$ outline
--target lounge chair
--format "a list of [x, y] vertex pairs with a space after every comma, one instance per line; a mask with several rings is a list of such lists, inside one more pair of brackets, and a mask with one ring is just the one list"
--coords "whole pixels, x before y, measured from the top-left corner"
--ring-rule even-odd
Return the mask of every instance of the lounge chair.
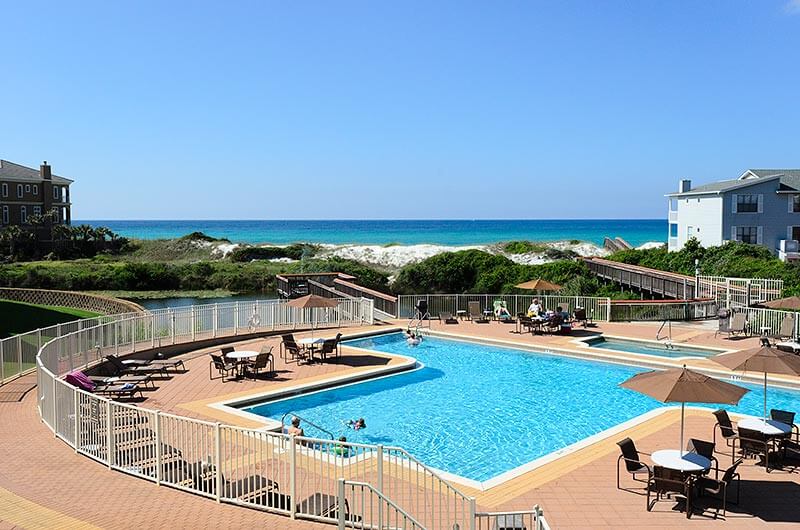
[[738, 436], [734, 428], [727, 411], [723, 409], [719, 409], [713, 412], [713, 413], [717, 420], [713, 432], [713, 442], [716, 447], [716, 435], [718, 428], [728, 448], [731, 448], [731, 461], [733, 462], [735, 458], [735, 449]]
[[167, 368], [174, 368], [176, 371], [179, 366], [184, 371], [186, 370], [184, 362], [182, 359], [155, 359], [151, 360], [131, 359], [119, 359], [125, 366], [161, 366]]
[[97, 385], [93, 392], [97, 394], [114, 396], [120, 398], [124, 398], [131, 399], [135, 398], [138, 392], [140, 398], [144, 398], [140, 387], [133, 383], [125, 383], [123, 384]]
[[493, 302], [493, 312], [498, 321], [505, 322], [512, 322], [514, 321], [512, 316], [508, 310], [505, 300], [497, 300]]
[[[686, 500], [686, 517], [690, 519], [692, 512], [692, 492], [694, 485], [694, 480], [692, 475], [684, 475], [682, 472], [655, 465], [647, 487], [647, 510], [651, 511], [656, 502], [662, 498], [662, 496], [666, 496], [672, 500], [670, 494], [674, 493], [684, 497]], [[651, 502], [650, 498], [651, 493], [655, 493], [655, 499]]]
[[720, 499], [722, 503], [723, 513], [723, 518], [726, 514], [726, 508], [728, 492], [734, 480], [737, 484], [736, 493], [736, 500], [733, 504], [738, 504], [740, 499], [741, 479], [737, 469], [742, 462], [741, 458], [728, 468], [720, 478], [719, 471], [721, 470], [717, 467], [714, 468], [715, 473], [713, 478], [704, 476], [699, 478], [697, 482], [699, 495], [708, 494]]
[[795, 332], [795, 315], [789, 314], [782, 319], [778, 333], [774, 335], [770, 337], [779, 341], [788, 341], [794, 338]]
[[140, 374], [145, 373], [154, 374], [159, 373], [168, 376], [167, 367], [162, 365], [131, 365], [123, 363], [119, 358], [113, 355], [109, 355], [105, 357], [109, 362], [114, 372], [114, 375], [135, 374]]
[[143, 374], [141, 375], [132, 375], [110, 376], [88, 376], [92, 382], [98, 385], [120, 384], [131, 383], [144, 386], [150, 385], [155, 388], [154, 382], [150, 374]]
[[[648, 484], [651, 474], [651, 470], [649, 466], [641, 461], [640, 454], [650, 455], [647, 453], [641, 453], [636, 449], [634, 441], [628, 437], [616, 443], [621, 451], [617, 464], [617, 489], [623, 489], [620, 485], [620, 462], [624, 461], [626, 470], [631, 476], [634, 481]], [[643, 480], [636, 477], [640, 474], [646, 474], [647, 478]]]
[[476, 301], [469, 301], [468, 304], [469, 317], [473, 322], [478, 323], [488, 323], [490, 320], [486, 319], [481, 308], [480, 302]]
[[447, 324], [458, 324], [458, 320], [457, 319], [453, 317], [452, 313], [448, 312], [440, 312], [439, 314], [439, 318], [440, 322]]
[[720, 333], [727, 333], [729, 337], [739, 335], [746, 335], [747, 331], [746, 329], [747, 323], [745, 313], [734, 313], [730, 319], [730, 324], [724, 325], [725, 320], [720, 318], [720, 327], [715, 333], [715, 337]]
[[244, 366], [245, 370], [255, 379], [255, 377], [260, 371], [264, 370], [269, 366], [268, 373], [272, 373], [275, 371], [274, 364], [274, 358], [271, 352], [274, 347], [265, 345], [262, 348], [258, 356], [253, 360], [245, 361]]
[[231, 373], [236, 374], [238, 373], [238, 367], [237, 363], [221, 355], [210, 354], [211, 360], [209, 364], [209, 376], [210, 380], [214, 380], [212, 368], [216, 369], [219, 375], [221, 375], [222, 381], [225, 382], [225, 377], [230, 375]]

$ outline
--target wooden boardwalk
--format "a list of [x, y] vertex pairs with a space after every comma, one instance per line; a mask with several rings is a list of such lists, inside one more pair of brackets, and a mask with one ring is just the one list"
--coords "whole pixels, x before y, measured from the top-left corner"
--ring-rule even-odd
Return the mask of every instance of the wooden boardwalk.
[[582, 258], [590, 271], [600, 278], [618, 283], [623, 287], [644, 291], [666, 298], [686, 300], [697, 298], [695, 278], [691, 276], [663, 271], [640, 266], [627, 264], [594, 257]]

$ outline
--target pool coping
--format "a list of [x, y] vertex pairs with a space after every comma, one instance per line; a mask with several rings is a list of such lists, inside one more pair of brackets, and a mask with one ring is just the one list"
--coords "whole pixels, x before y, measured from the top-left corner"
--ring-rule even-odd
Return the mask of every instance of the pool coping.
[[[623, 341], [639, 343], [655, 346], [662, 346], [665, 341], [658, 341], [650, 339], [632, 338], [619, 335], [614, 335], [598, 334], [600, 335], [573, 339], [571, 342], [581, 347], [592, 348], [589, 342], [608, 338]], [[660, 356], [636, 352], [632, 352], [610, 348], [608, 349], [604, 348], [601, 350], [627, 355], [642, 356], [646, 359], [658, 358], [660, 357], [674, 360], [675, 361], [683, 361], [699, 359], [709, 359], [709, 357], [702, 357], [687, 355], [678, 357]], [[722, 355], [732, 353], [739, 350], [736, 349], [697, 345], [687, 345], [681, 342], [677, 343], [670, 341], [670, 343], [679, 346], [685, 346], [697, 350], [704, 350]]]

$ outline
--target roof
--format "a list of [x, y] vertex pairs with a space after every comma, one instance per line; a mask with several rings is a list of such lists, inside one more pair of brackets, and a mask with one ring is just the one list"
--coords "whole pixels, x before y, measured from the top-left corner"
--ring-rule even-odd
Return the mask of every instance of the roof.
[[780, 179], [779, 191], [800, 191], [800, 169], [748, 169], [741, 176], [736, 179], [719, 181], [694, 187], [688, 191], [683, 193], [677, 192], [668, 194], [667, 197], [678, 197], [691, 195], [710, 194], [720, 194], [737, 189], [743, 188], [764, 182], [769, 180]]
[[[39, 183], [43, 180], [38, 169], [31, 168], [5, 160], [0, 160], [0, 179], [18, 181]], [[52, 176], [52, 183], [59, 184], [68, 185], [74, 181], [54, 174]]]

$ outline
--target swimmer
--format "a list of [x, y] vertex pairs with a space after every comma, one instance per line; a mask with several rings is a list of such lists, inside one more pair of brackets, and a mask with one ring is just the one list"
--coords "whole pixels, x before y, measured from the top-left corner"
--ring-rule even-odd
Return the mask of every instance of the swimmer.
[[351, 419], [345, 424], [350, 428], [355, 429], [353, 430], [358, 430], [366, 428], [366, 424], [364, 418], [360, 418], [356, 420]]
[[[349, 457], [350, 453], [350, 448], [346, 446], [340, 444], [336, 444], [336, 445], [333, 449], [334, 454], [344, 457]], [[342, 436], [337, 440], [342, 443], [346, 443], [348, 439], [344, 436]]]
[[411, 346], [415, 346], [421, 343], [422, 341], [421, 337], [416, 336], [415, 334], [411, 332], [407, 332], [408, 334], [407, 343]]
[[300, 419], [297, 417], [293, 417], [291, 421], [291, 427], [288, 427], [287, 434], [291, 435], [300, 436], [304, 436], [304, 430], [300, 426]]

